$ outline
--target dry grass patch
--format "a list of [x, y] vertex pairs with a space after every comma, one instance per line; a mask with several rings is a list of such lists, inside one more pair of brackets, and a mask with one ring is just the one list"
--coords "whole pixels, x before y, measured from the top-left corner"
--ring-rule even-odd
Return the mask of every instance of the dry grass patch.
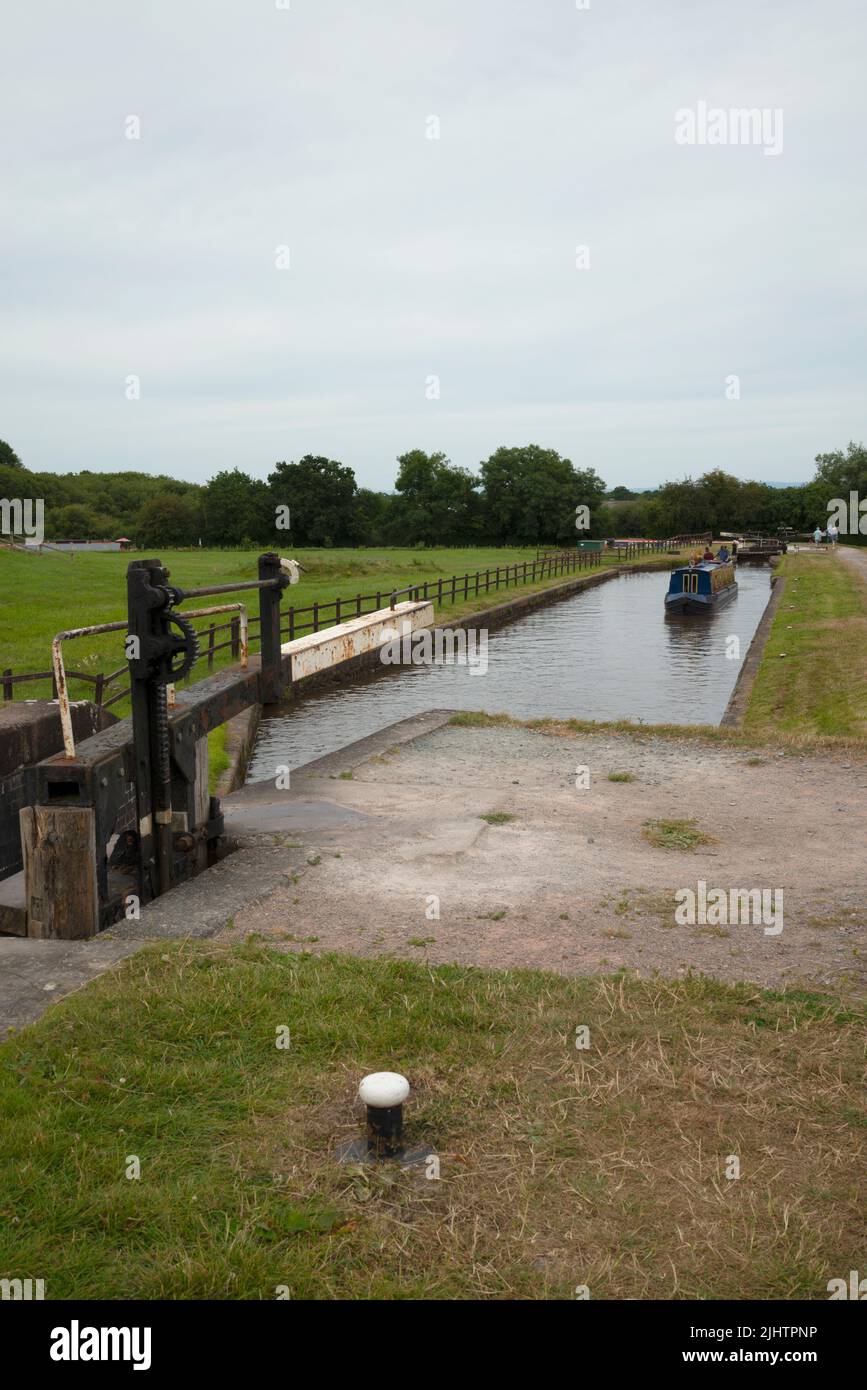
[[660, 848], [684, 851], [692, 851], [700, 846], [715, 842], [713, 837], [699, 828], [696, 821], [688, 819], [653, 819], [644, 822], [643, 833], [645, 839], [651, 844]]

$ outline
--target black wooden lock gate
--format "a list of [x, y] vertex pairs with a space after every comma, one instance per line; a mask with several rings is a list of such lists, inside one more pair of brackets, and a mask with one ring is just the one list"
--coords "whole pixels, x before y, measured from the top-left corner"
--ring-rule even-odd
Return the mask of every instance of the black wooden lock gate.
[[[127, 572], [128, 621], [125, 648], [131, 676], [132, 715], [79, 744], [72, 757], [60, 753], [28, 769], [30, 805], [21, 813], [28, 936], [87, 937], [122, 918], [207, 866], [219, 855], [223, 825], [218, 801], [208, 794], [207, 734], [252, 704], [279, 704], [291, 679], [291, 658], [281, 652], [280, 601], [289, 580], [276, 553], [260, 555], [258, 580], [183, 591], [169, 583], [169, 573], [158, 559], [132, 561]], [[196, 634], [180, 606], [191, 598], [256, 590], [259, 596], [260, 650], [244, 667], [230, 667], [176, 693], [173, 686], [191, 670], [199, 652]]]

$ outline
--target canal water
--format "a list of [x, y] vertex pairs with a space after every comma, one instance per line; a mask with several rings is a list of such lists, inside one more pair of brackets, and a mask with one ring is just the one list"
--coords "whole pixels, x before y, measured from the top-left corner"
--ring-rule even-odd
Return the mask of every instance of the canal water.
[[[770, 595], [770, 570], [744, 566], [737, 571], [738, 596], [713, 616], [667, 617], [662, 604], [670, 576], [667, 571], [619, 576], [572, 597], [540, 608], [489, 634], [486, 672], [463, 665], [385, 666], [342, 686], [302, 699], [262, 722], [247, 776], [249, 782], [272, 778], [277, 764], [295, 768], [409, 716], [435, 708], [482, 710], [525, 718], [552, 717], [685, 723], [718, 723], [722, 717], [751, 640]], [[726, 656], [732, 636], [739, 638], [739, 657]]]

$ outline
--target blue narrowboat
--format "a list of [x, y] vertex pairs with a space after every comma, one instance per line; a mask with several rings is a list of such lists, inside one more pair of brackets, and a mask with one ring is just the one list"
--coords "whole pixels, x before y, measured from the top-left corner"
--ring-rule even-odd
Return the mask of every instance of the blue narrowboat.
[[665, 597], [666, 612], [676, 613], [701, 613], [715, 611], [736, 596], [738, 586], [735, 579], [734, 566], [731, 561], [720, 563], [710, 561], [679, 567], [671, 573], [669, 589]]

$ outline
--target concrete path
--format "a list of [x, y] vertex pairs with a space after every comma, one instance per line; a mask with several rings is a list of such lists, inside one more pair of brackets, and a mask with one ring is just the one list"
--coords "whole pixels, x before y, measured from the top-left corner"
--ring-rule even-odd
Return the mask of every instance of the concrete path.
[[858, 572], [863, 579], [867, 582], [867, 547], [847, 546], [837, 546], [836, 552], [846, 564]]
[[[533, 966], [578, 973], [627, 968], [675, 976], [691, 970], [769, 985], [797, 982], [860, 988], [865, 983], [867, 892], [867, 764], [862, 753], [818, 758], [730, 747], [694, 739], [599, 734], [560, 737], [518, 728], [461, 728], [440, 724], [402, 743], [387, 730], [375, 750], [357, 744], [294, 775], [291, 793], [264, 785], [226, 803], [236, 829], [262, 839], [289, 833], [284, 881], [245, 911], [238, 912], [222, 935], [233, 940], [257, 932], [287, 949], [334, 950], [493, 966]], [[783, 931], [766, 933], [763, 924], [707, 921], [681, 926], [675, 921], [676, 891], [697, 888], [700, 879], [711, 889], [781, 892]], [[655, 847], [646, 837], [646, 821], [694, 819], [711, 840], [691, 852]], [[575, 786], [578, 768], [589, 769], [590, 788]], [[303, 809], [316, 806], [316, 819], [305, 825]], [[608, 780], [625, 772], [635, 781]]]
[[138, 942], [110, 940], [103, 935], [90, 941], [44, 941], [13, 937], [0, 937], [0, 1038], [10, 1029], [17, 1029], [34, 1020], [53, 1002], [68, 995], [86, 984], [138, 948]]

